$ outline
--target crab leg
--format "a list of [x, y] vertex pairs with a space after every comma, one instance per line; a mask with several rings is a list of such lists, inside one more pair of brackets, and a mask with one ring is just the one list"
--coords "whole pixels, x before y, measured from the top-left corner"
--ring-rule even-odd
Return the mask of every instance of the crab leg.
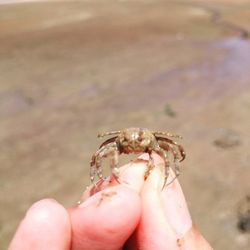
[[115, 137], [113, 137], [105, 141], [100, 145], [99, 149], [106, 145], [115, 141], [117, 137], [116, 135]]
[[180, 174], [180, 169], [178, 163], [175, 161], [178, 159], [178, 155], [176, 151], [174, 149], [172, 145], [173, 144], [168, 144], [168, 143], [164, 141], [160, 141], [160, 139], [158, 142], [160, 147], [167, 151], [171, 150], [172, 154], [173, 152], [174, 158], [174, 165], [173, 163], [172, 168], [174, 172], [175, 176], [167, 185], [171, 184]]
[[167, 152], [169, 152], [169, 151], [173, 154], [174, 160], [175, 162], [178, 158], [178, 153], [177, 153], [172, 145], [167, 143], [167, 142], [159, 140], [158, 141], [159, 146]]
[[119, 153], [118, 149], [114, 150], [111, 154], [111, 168], [112, 174], [115, 179], [118, 183], [120, 183], [118, 179], [119, 177], [118, 161]]
[[113, 135], [117, 135], [121, 133], [121, 131], [111, 131], [109, 132], [99, 133], [97, 137], [100, 138], [106, 136]]
[[165, 141], [167, 143], [177, 146], [182, 158], [181, 157], [180, 162], [184, 160], [186, 156], [186, 154], [183, 147], [179, 144], [172, 140], [164, 137], [156, 137], [157, 140], [161, 141]]
[[119, 152], [117, 146], [115, 142], [111, 143], [110, 143], [102, 147], [94, 154], [90, 163], [91, 166], [90, 171], [90, 178], [92, 183], [93, 183], [96, 175], [96, 173], [101, 180], [103, 178], [102, 173], [102, 169], [101, 165], [102, 159], [103, 158], [110, 156], [112, 156], [112, 172], [115, 177], [117, 177], [118, 173], [117, 175], [118, 169], [117, 170], [118, 158], [118, 154]]
[[164, 183], [162, 189], [165, 187], [167, 180], [169, 175], [170, 163], [169, 161], [165, 150], [159, 147], [160, 148], [153, 150], [162, 157], [164, 161], [165, 165], [165, 176]]
[[152, 155], [152, 151], [150, 151], [148, 152], [149, 156], [149, 159], [146, 172], [145, 171], [144, 179], [146, 180], [150, 173], [154, 167], [154, 161]]
[[175, 134], [174, 134], [167, 132], [156, 131], [152, 133], [156, 136], [159, 135], [163, 135], [168, 137], [172, 137], [182, 139], [182, 136]]

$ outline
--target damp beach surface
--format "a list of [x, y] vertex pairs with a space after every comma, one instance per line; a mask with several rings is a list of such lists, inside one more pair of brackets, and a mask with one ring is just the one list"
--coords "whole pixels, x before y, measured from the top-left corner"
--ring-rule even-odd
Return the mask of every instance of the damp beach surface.
[[[247, 196], [250, 189], [250, 144], [249, 140], [250, 116], [250, 42], [247, 35], [250, 21], [250, 5], [245, 1], [224, 1], [214, 0], [206, 4], [202, 1], [108, 1], [47, 2], [41, 1], [0, 1], [0, 170], [0, 240], [2, 248], [6, 248], [19, 222], [32, 203], [44, 197], [52, 197], [69, 207], [78, 200], [85, 186], [89, 185], [89, 159], [100, 143], [95, 137], [98, 132], [120, 129], [133, 126], [172, 132], [183, 135], [182, 143], [187, 152], [187, 158], [181, 170], [180, 180], [195, 223], [214, 248], [220, 250], [250, 249], [249, 236], [237, 230], [237, 204]], [[121, 157], [121, 164], [129, 160]]]

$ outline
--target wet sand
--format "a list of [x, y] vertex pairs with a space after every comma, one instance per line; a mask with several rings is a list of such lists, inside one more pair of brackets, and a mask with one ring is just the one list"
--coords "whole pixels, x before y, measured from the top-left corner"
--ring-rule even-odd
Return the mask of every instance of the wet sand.
[[[250, 5], [244, 2], [230, 3], [215, 1], [208, 6], [203, 6], [204, 2], [190, 2], [112, 1], [85, 1], [70, 3], [49, 2], [39, 3], [5, 4], [0, 6], [0, 179], [0, 239], [5, 249], [18, 223], [29, 206], [34, 202], [45, 197], [53, 197], [66, 206], [70, 206], [76, 202], [85, 186], [89, 184], [88, 174], [90, 157], [100, 143], [96, 136], [98, 132], [132, 126], [148, 127], [154, 130], [167, 130], [183, 135], [187, 155], [180, 178], [194, 221], [216, 250], [250, 249], [250, 237], [238, 231], [236, 214], [238, 202], [249, 193], [250, 183], [249, 152], [250, 120], [249, 116], [250, 98], [250, 43], [248, 39], [243, 39], [241, 32], [224, 26], [221, 22], [232, 23], [237, 15], [236, 25], [245, 30], [250, 16]], [[218, 11], [220, 19], [215, 22], [209, 8]], [[125, 161], [121, 155], [121, 162]]]

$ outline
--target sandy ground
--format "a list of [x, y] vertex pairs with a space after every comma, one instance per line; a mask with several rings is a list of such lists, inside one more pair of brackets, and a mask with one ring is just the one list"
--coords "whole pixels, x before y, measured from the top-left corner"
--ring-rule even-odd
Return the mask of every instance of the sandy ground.
[[[97, 132], [132, 126], [146, 127], [155, 130], [168, 130], [183, 135], [187, 155], [180, 178], [194, 221], [215, 249], [223, 250], [250, 249], [250, 235], [238, 232], [236, 211], [240, 200], [249, 194], [250, 182], [250, 129], [250, 41], [241, 37], [238, 31], [219, 24], [222, 20], [246, 29], [250, 26], [250, 4], [246, 1], [212, 1], [209, 5], [203, 1], [196, 2], [182, 1], [108, 1], [56, 2], [5, 4], [0, 6], [0, 171], [0, 236], [1, 248], [5, 249], [26, 209], [34, 202], [45, 197], [53, 197], [66, 206], [74, 205], [85, 186], [89, 184], [89, 159], [100, 143], [96, 137]], [[211, 17], [211, 8], [221, 13], [220, 22], [214, 23]]]

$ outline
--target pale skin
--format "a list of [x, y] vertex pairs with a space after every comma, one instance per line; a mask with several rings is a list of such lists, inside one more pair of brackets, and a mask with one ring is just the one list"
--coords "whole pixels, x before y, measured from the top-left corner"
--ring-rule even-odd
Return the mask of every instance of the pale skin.
[[96, 186], [92, 186], [86, 190], [81, 198], [81, 203], [71, 208], [67, 209], [55, 201], [48, 199], [42, 200], [34, 204], [28, 211], [26, 215], [20, 224], [9, 246], [9, 250], [30, 250], [42, 249], [51, 250], [70, 250], [91, 250], [155, 250], [153, 249], [162, 250], [211, 250], [212, 248], [200, 233], [193, 225], [180, 184], [177, 179], [162, 189], [165, 175], [163, 171], [164, 165], [162, 158], [155, 154], [152, 154], [155, 166], [146, 180], [144, 179], [145, 171], [147, 168], [148, 158], [148, 154], [144, 154], [135, 161], [120, 168], [119, 183], [112, 177], [104, 181], [99, 181]]

